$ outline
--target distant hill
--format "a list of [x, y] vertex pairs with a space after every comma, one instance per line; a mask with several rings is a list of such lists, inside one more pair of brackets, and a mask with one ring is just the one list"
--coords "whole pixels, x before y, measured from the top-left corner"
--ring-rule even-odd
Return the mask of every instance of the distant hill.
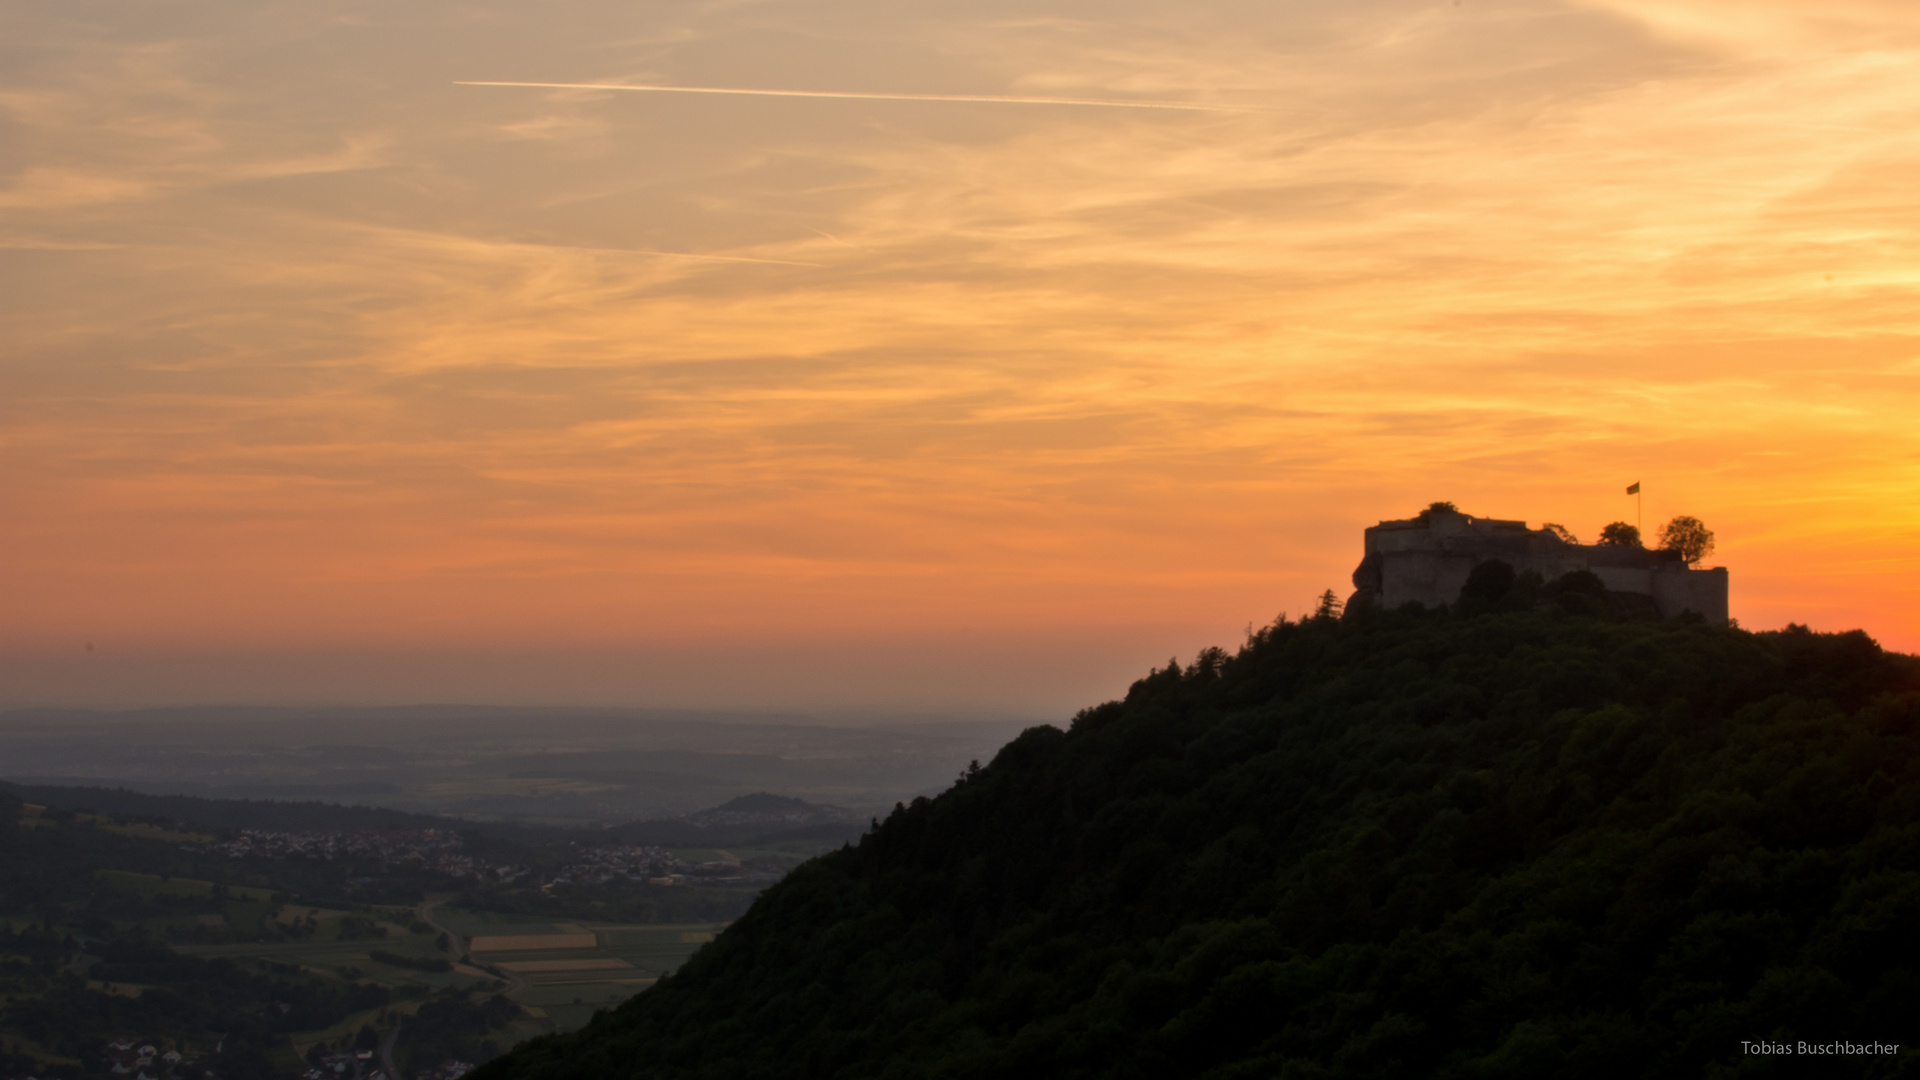
[[[797, 868], [674, 975], [573, 1035], [536, 1039], [486, 1067], [476, 1080], [755, 1077], [1687, 1077], [1740, 1075], [1771, 1062], [1743, 1051], [1742, 1040], [1913, 1043], [1920, 976], [1920, 660], [1883, 651], [1864, 634], [1752, 633], [1685, 620], [1625, 621], [1598, 614], [1382, 612], [1263, 629], [1236, 656], [1215, 650], [1140, 679], [1122, 700], [1083, 711], [1067, 730], [1032, 728], [939, 798], [915, 800], [857, 843]], [[1907, 1058], [1825, 1057], [1821, 1076], [1893, 1075]]]
[[792, 816], [808, 817], [833, 808], [815, 806], [797, 798], [764, 793], [755, 793], [737, 797], [703, 814], [708, 815], [753, 815], [774, 818], [785, 818]]
[[717, 807], [679, 818], [635, 822], [609, 828], [608, 834], [627, 843], [673, 846], [725, 846], [803, 842], [834, 846], [857, 839], [868, 825], [858, 815], [842, 808], [812, 804], [796, 798], [763, 793], [739, 796]]

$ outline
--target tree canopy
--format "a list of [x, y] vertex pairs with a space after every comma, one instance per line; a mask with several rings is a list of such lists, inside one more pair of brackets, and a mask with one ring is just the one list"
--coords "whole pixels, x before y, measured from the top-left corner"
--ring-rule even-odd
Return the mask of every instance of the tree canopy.
[[1660, 549], [1678, 552], [1684, 562], [1690, 565], [1696, 563], [1714, 551], [1714, 534], [1697, 518], [1685, 515], [1675, 516], [1658, 533], [1658, 545]]
[[1322, 593], [1317, 599], [1313, 617], [1323, 619], [1338, 618], [1344, 610], [1344, 603], [1330, 587]]
[[1639, 530], [1636, 526], [1622, 522], [1615, 522], [1607, 525], [1602, 529], [1598, 543], [1605, 546], [1638, 547], [1643, 546]]
[[1551, 522], [1542, 524], [1542, 530], [1550, 533], [1566, 543], [1574, 545], [1580, 544], [1577, 538], [1566, 526]]

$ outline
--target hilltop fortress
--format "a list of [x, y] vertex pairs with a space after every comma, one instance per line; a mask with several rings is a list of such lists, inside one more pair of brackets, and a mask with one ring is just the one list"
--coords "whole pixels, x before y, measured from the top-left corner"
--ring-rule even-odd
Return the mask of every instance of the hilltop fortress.
[[1546, 583], [1580, 570], [1597, 576], [1619, 607], [1671, 617], [1690, 610], [1719, 625], [1728, 620], [1728, 572], [1725, 568], [1696, 569], [1685, 564], [1677, 552], [1637, 547], [1570, 543], [1547, 529], [1529, 529], [1524, 521], [1496, 520], [1436, 509], [1407, 520], [1384, 521], [1365, 530], [1365, 558], [1351, 576], [1356, 589], [1347, 606], [1398, 607], [1411, 601], [1435, 608], [1456, 602], [1474, 566], [1493, 559], [1508, 563], [1516, 573], [1537, 572]]

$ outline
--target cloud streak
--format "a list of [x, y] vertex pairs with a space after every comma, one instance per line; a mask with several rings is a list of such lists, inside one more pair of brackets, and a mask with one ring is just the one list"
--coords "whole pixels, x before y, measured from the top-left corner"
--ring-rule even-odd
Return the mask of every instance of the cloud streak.
[[456, 80], [453, 85], [470, 86], [602, 90], [689, 94], [912, 102], [967, 103], [1244, 113], [1274, 112], [1268, 107], [1213, 103], [977, 95], [950, 95], [732, 88], [620, 84]]

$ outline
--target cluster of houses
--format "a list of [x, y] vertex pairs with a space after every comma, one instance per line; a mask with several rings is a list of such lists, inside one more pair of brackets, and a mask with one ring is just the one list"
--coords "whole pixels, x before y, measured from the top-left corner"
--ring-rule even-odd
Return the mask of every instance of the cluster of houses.
[[374, 859], [386, 864], [412, 862], [435, 867], [445, 860], [473, 862], [459, 853], [463, 843], [455, 832], [437, 829], [347, 832], [339, 831], [283, 832], [242, 829], [233, 840], [207, 845], [199, 849], [232, 858], [318, 859]]
[[[194, 849], [235, 859], [377, 860], [383, 866], [408, 866], [453, 877], [508, 883], [530, 876], [536, 871], [526, 866], [490, 863], [463, 853], [460, 835], [447, 830], [277, 832], [243, 829], [234, 839]], [[691, 864], [677, 860], [668, 849], [652, 845], [612, 844], [572, 849], [568, 854], [570, 861], [546, 879], [541, 888], [575, 884], [603, 885], [615, 881], [643, 882], [655, 885], [683, 885], [694, 879], [711, 881], [756, 882], [756, 876], [744, 872], [738, 863], [718, 862]], [[776, 880], [779, 874], [763, 874], [766, 883]]]
[[233, 840], [201, 846], [181, 845], [186, 848], [236, 859], [376, 860], [384, 867], [411, 865], [415, 868], [449, 876], [511, 881], [533, 872], [529, 867], [487, 863], [463, 853], [459, 834], [437, 829], [350, 832], [338, 831], [284, 832], [242, 829]]
[[605, 884], [612, 881], [625, 880], [660, 886], [679, 886], [696, 882], [739, 884], [771, 884], [782, 875], [777, 871], [748, 871], [739, 862], [717, 861], [692, 864], [678, 860], [665, 848], [638, 845], [622, 846], [609, 845], [586, 849], [578, 853], [581, 861], [569, 864], [553, 876], [543, 889], [569, 884]]
[[[214, 1073], [200, 1062], [187, 1058], [175, 1049], [161, 1050], [153, 1044], [143, 1044], [132, 1038], [122, 1037], [107, 1044], [104, 1062], [110, 1075], [135, 1080], [218, 1080]], [[375, 1064], [373, 1051], [363, 1049], [329, 1054], [311, 1060], [311, 1067], [301, 1075], [302, 1080], [391, 1080], [386, 1072]], [[438, 1065], [418, 1072], [413, 1080], [460, 1080], [478, 1067], [474, 1064], [449, 1058]], [[37, 1080], [33, 1077], [10, 1077], [5, 1080]]]
[[[324, 1055], [314, 1060], [314, 1067], [302, 1074], [302, 1080], [389, 1080], [388, 1073], [374, 1065], [374, 1053], [370, 1050], [362, 1049]], [[460, 1080], [478, 1067], [474, 1064], [450, 1058], [436, 1066], [415, 1073], [415, 1080]]]
[[385, 1071], [373, 1066], [374, 1051], [363, 1049], [323, 1055], [314, 1061], [314, 1066], [302, 1075], [302, 1080], [389, 1080]]
[[639, 845], [604, 845], [579, 850], [574, 854], [577, 861], [570, 863], [553, 876], [548, 884], [605, 884], [616, 880], [643, 881], [654, 884], [681, 884], [694, 868], [678, 861], [664, 848]]
[[130, 1037], [120, 1037], [106, 1044], [105, 1061], [109, 1074], [131, 1080], [217, 1080], [212, 1071], [200, 1061], [185, 1057], [179, 1050], [170, 1048], [163, 1051], [153, 1044], [143, 1044]]

